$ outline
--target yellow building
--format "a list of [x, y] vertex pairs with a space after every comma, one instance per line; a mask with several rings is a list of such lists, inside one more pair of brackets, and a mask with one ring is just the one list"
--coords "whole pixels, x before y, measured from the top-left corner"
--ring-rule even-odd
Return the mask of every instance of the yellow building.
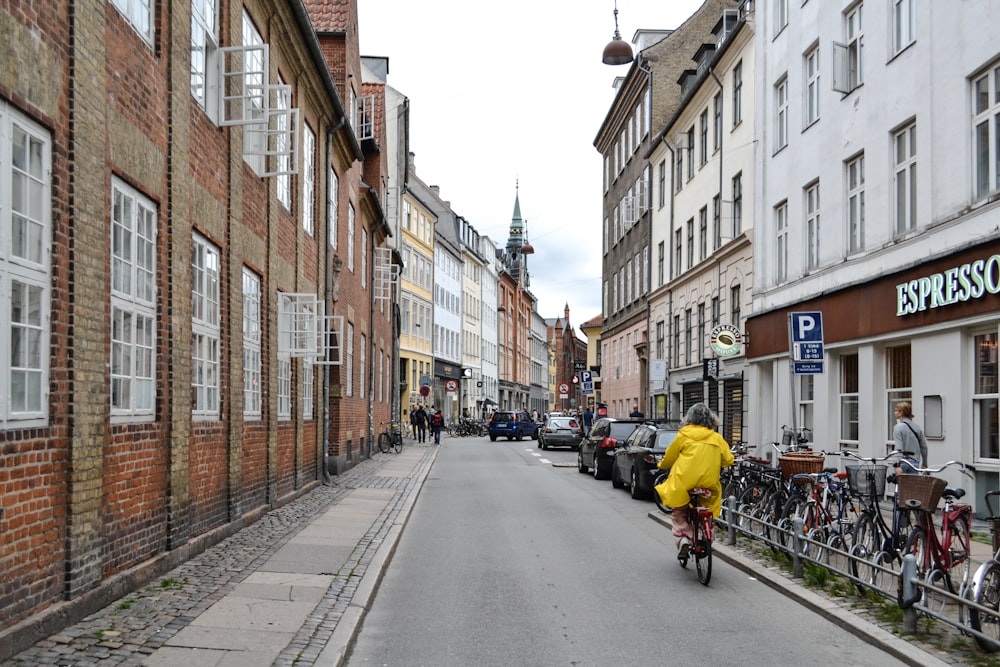
[[408, 428], [411, 407], [418, 404], [428, 407], [432, 404], [433, 378], [433, 357], [432, 353], [433, 317], [434, 234], [436, 217], [420, 197], [425, 186], [417, 179], [412, 179], [410, 189], [402, 195], [401, 248], [403, 267], [401, 275], [399, 356], [400, 362], [400, 395], [401, 417], [404, 428]]

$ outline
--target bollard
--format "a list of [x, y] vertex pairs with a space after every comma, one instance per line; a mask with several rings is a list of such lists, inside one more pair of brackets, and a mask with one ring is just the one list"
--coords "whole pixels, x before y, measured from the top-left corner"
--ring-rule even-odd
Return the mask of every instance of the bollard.
[[793, 528], [793, 539], [791, 544], [793, 552], [793, 576], [796, 578], [802, 578], [804, 573], [804, 568], [801, 556], [804, 550], [802, 541], [804, 523], [801, 517], [795, 517], [792, 522]]
[[908, 634], [915, 634], [917, 630], [917, 611], [913, 605], [920, 599], [920, 587], [914, 581], [917, 574], [916, 560], [913, 554], [906, 554], [903, 559], [903, 563], [900, 575], [899, 594], [899, 604], [903, 610], [903, 631]]
[[728, 507], [728, 515], [729, 519], [728, 524], [728, 545], [733, 546], [736, 544], [736, 522], [738, 518], [736, 514], [736, 498], [734, 495], [730, 495], [726, 500]]

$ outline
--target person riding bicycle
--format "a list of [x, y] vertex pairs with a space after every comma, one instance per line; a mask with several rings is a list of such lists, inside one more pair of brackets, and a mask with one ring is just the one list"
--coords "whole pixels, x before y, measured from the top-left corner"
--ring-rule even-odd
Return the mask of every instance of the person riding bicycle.
[[677, 435], [658, 464], [659, 469], [670, 469], [668, 479], [659, 489], [663, 489], [661, 496], [665, 505], [673, 508], [672, 519], [672, 533], [678, 549], [678, 558], [685, 559], [689, 554], [691, 530], [687, 509], [690, 489], [698, 487], [710, 489], [713, 493], [709, 503], [715, 517], [721, 514], [722, 491], [720, 479], [721, 468], [734, 465], [734, 457], [727, 442], [717, 430], [720, 420], [706, 404], [698, 403], [691, 406]]

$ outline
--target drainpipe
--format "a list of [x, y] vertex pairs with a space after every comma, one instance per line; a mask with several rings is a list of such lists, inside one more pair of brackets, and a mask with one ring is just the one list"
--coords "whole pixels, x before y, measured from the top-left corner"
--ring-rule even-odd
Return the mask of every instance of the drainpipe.
[[[332, 480], [329, 470], [330, 402], [330, 366], [325, 366], [322, 383], [323, 424], [322, 429], [322, 476], [324, 484], [329, 484]], [[331, 240], [327, 236], [324, 251], [324, 306], [330, 306], [332, 293], [332, 247]], [[337, 124], [328, 130], [327, 135], [326, 149], [327, 153], [326, 162], [328, 168], [332, 169], [332, 148], [333, 138], [336, 134], [346, 123], [346, 116], [342, 116]], [[337, 213], [331, 209], [329, 191], [331, 183], [327, 182], [328, 194], [325, 205], [326, 209], [327, 232], [330, 228], [329, 221]]]

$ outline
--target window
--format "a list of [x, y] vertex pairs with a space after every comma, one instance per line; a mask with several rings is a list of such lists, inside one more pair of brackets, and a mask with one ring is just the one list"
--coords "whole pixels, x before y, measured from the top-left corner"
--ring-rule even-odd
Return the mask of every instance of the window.
[[248, 47], [243, 56], [242, 79], [242, 87], [244, 91], [243, 107], [239, 113], [247, 122], [252, 121], [257, 123], [258, 130], [246, 132], [244, 142], [244, 158], [257, 174], [262, 174], [265, 168], [264, 153], [266, 138], [267, 120], [264, 115], [269, 92], [267, 52], [262, 38], [248, 13], [244, 9], [242, 19], [242, 45]]
[[675, 368], [679, 367], [680, 363], [680, 314], [674, 316], [673, 323], [673, 331], [672, 342], [673, 352], [672, 356], [673, 360], [673, 367]]
[[682, 241], [682, 230], [679, 228], [674, 231], [674, 242], [675, 246], [674, 250], [675, 254], [673, 268], [673, 277], [677, 277], [681, 273], [682, 261], [682, 250], [683, 246]]
[[358, 373], [359, 379], [359, 396], [366, 397], [366, 379], [368, 371], [367, 366], [367, 338], [365, 334], [361, 334], [359, 350], [360, 354]]
[[684, 147], [679, 145], [676, 147], [675, 164], [675, 192], [681, 191], [683, 184], [683, 159]]
[[289, 143], [290, 118], [288, 113], [291, 107], [291, 90], [279, 77], [278, 85], [273, 88], [275, 99], [275, 109], [280, 112], [275, 118], [274, 122], [278, 131], [274, 138], [275, 143], [277, 167], [276, 187], [278, 200], [286, 210], [291, 211], [291, 155]]
[[329, 243], [332, 248], [336, 249], [338, 246], [337, 240], [338, 226], [338, 183], [337, 175], [331, 165], [328, 171], [328, 193], [327, 202], [329, 213], [328, 229]]
[[706, 311], [704, 303], [699, 303], [697, 307], [697, 334], [695, 343], [700, 349], [696, 350], [696, 359], [703, 357], [704, 342], [706, 339]]
[[848, 162], [847, 166], [848, 204], [847, 210], [848, 240], [848, 254], [854, 254], [864, 249], [865, 200], [865, 189], [864, 156], [862, 155]]
[[732, 180], [732, 190], [733, 194], [732, 209], [732, 238], [735, 238], [741, 234], [742, 230], [742, 173], [738, 173]]
[[347, 268], [353, 273], [355, 266], [354, 258], [355, 258], [354, 248], [355, 232], [355, 210], [352, 202], [348, 204], [348, 213], [347, 230], [348, 234], [347, 241]]
[[152, 0], [112, 0], [112, 4], [120, 11], [132, 26], [147, 43], [152, 44], [153, 38], [152, 9]]
[[692, 323], [692, 308], [687, 308], [684, 313], [685, 318], [684, 337], [685, 363], [689, 365], [693, 363], [695, 358], [692, 351], [693, 338]]
[[900, 235], [916, 229], [916, 180], [917, 176], [916, 151], [916, 128], [914, 123], [893, 134], [895, 165], [894, 182], [895, 204], [894, 210], [895, 224], [895, 234]]
[[368, 245], [368, 234], [367, 229], [363, 227], [361, 230], [361, 248], [360, 252], [361, 264], [361, 286], [364, 290], [366, 286]]
[[127, 186], [115, 180], [112, 187], [113, 198], [111, 248], [112, 261], [111, 322], [111, 415], [148, 416], [153, 415], [156, 314], [156, 216], [152, 203]]
[[699, 212], [699, 261], [704, 261], [707, 256], [708, 234], [708, 224], [707, 219], [708, 217], [707, 206], [701, 208]]
[[207, 93], [210, 82], [208, 78], [213, 70], [210, 64], [214, 62], [219, 43], [216, 0], [192, 0], [191, 10], [192, 14], [191, 23], [191, 66], [190, 79], [192, 95], [203, 109], [209, 110]]
[[799, 380], [799, 393], [798, 397], [799, 409], [799, 424], [804, 427], [812, 429], [814, 425], [814, 376], [809, 374], [798, 376]]
[[859, 395], [858, 354], [842, 354], [839, 359], [840, 363], [839, 383], [840, 415], [840, 443], [856, 449], [859, 439]]
[[716, 194], [713, 198], [713, 250], [717, 250], [721, 247], [722, 239], [721, 214], [721, 194]]
[[718, 326], [721, 322], [721, 302], [719, 297], [715, 295], [712, 299], [711, 315], [712, 319], [712, 327]]
[[354, 359], [354, 349], [353, 345], [354, 333], [354, 324], [348, 321], [347, 326], [346, 344], [347, 354], [347, 371], [344, 392], [345, 396], [350, 397], [354, 396], [353, 389]]
[[846, 44], [834, 43], [834, 89], [843, 93], [848, 93], [863, 84], [863, 38], [862, 9], [863, 5], [859, 3], [845, 15], [845, 26]]
[[814, 269], [818, 267], [820, 262], [820, 213], [819, 182], [809, 185], [805, 190], [806, 236], [807, 247], [806, 251], [807, 269]]
[[292, 377], [290, 356], [283, 353], [279, 353], [277, 359], [277, 416], [280, 421], [286, 421], [291, 419], [291, 383]]
[[774, 34], [776, 35], [782, 31], [787, 26], [788, 20], [788, 0], [773, 0], [774, 4]]
[[218, 248], [196, 233], [193, 239], [192, 268], [192, 409], [195, 416], [206, 418], [219, 418], [220, 367], [220, 256]]
[[664, 359], [665, 347], [665, 322], [662, 320], [656, 322], [655, 332], [656, 342], [655, 359]]
[[301, 214], [303, 229], [310, 237], [314, 235], [314, 209], [315, 187], [315, 136], [310, 127], [306, 123], [303, 134], [303, 159], [304, 157], [302, 184], [302, 210]]
[[806, 80], [806, 95], [805, 108], [806, 116], [805, 120], [807, 126], [815, 122], [819, 119], [820, 111], [820, 77], [819, 62], [820, 52], [818, 46], [808, 52], [805, 58]]
[[722, 92], [717, 92], [713, 99], [714, 129], [714, 150], [717, 151], [721, 148], [722, 132]]
[[886, 406], [887, 432], [886, 437], [888, 442], [893, 442], [893, 428], [895, 424], [895, 418], [894, 411], [896, 403], [903, 400], [912, 401], [912, 390], [911, 351], [910, 344], [886, 348], [885, 352], [886, 370]]
[[1000, 65], [992, 65], [989, 71], [976, 78], [973, 83], [974, 137], [975, 181], [977, 198], [983, 198], [1000, 188]]
[[0, 427], [14, 428], [45, 425], [48, 414], [50, 310], [50, 249], [52, 188], [51, 177], [51, 139], [47, 132], [0, 101], [0, 194], [0, 252], [0, 308], [5, 315], [0, 321], [4, 329], [0, 340]]
[[665, 279], [665, 243], [661, 240], [658, 245], [658, 264], [657, 268], [658, 272], [658, 286], [663, 286]]
[[742, 60], [734, 65], [733, 74], [733, 90], [732, 94], [733, 98], [733, 127], [737, 126], [742, 121]]
[[687, 239], [686, 256], [687, 260], [686, 265], [686, 269], [690, 270], [693, 266], [694, 250], [694, 218], [690, 218], [686, 224]]
[[314, 365], [312, 359], [304, 357], [302, 367], [303, 382], [302, 389], [303, 420], [311, 420], [314, 415]]
[[741, 285], [735, 285], [730, 288], [730, 306], [731, 310], [730, 317], [730, 321], [731, 325], [737, 328], [740, 328], [741, 322]]
[[692, 126], [687, 132], [687, 140], [686, 145], [689, 152], [687, 166], [687, 177], [690, 181], [694, 176], [694, 127]]
[[893, 0], [893, 53], [899, 53], [916, 39], [916, 15], [915, 0]]
[[776, 111], [775, 144], [775, 152], [788, 145], [788, 82], [786, 77], [780, 81], [775, 87], [775, 107]]
[[707, 162], [708, 156], [708, 112], [707, 108], [700, 114], [700, 123], [699, 127], [700, 131], [699, 147], [700, 153], [700, 166], [703, 166]]
[[663, 208], [666, 202], [666, 166], [665, 161], [660, 161], [658, 173], [658, 207]]
[[774, 208], [774, 215], [776, 235], [775, 280], [778, 285], [784, 282], [788, 279], [788, 222], [787, 201], [784, 201]]
[[1000, 459], [1000, 433], [998, 433], [998, 422], [1000, 415], [998, 408], [998, 400], [1000, 393], [998, 386], [998, 361], [997, 357], [998, 341], [997, 333], [995, 331], [975, 335], [973, 348], [974, 356], [973, 418], [974, 440], [979, 458]]
[[243, 272], [243, 341], [244, 417], [261, 417], [261, 293], [259, 276], [244, 267]]

